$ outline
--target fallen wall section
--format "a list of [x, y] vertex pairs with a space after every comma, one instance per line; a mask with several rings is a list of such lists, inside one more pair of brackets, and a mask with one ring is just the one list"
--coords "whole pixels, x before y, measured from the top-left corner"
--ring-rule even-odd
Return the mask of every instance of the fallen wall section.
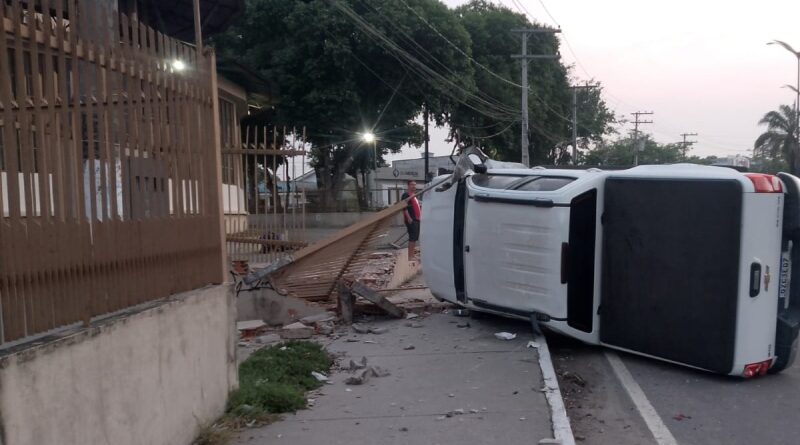
[[223, 412], [229, 391], [237, 385], [235, 350], [235, 302], [228, 286], [214, 286], [180, 295], [151, 307], [0, 357], [0, 445], [84, 444], [188, 444], [193, 440], [201, 424], [212, 421]]

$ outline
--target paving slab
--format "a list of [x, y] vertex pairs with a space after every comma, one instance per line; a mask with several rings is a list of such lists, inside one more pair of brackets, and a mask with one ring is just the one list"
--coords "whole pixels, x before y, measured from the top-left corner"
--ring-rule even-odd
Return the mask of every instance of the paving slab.
[[[528, 324], [494, 317], [470, 319], [439, 313], [413, 320], [423, 327], [409, 327], [406, 320], [367, 322], [366, 326], [387, 328], [387, 332], [379, 335], [351, 333], [325, 344], [328, 350], [337, 355], [341, 366], [346, 367], [351, 360], [359, 363], [364, 356], [369, 364], [390, 371], [390, 376], [372, 378], [362, 385], [347, 385], [343, 382], [353, 374], [344, 370], [331, 372], [331, 382], [310, 396], [315, 399], [313, 408], [284, 416], [283, 420], [261, 428], [241, 431], [234, 444], [272, 444], [277, 443], [308, 444], [325, 443], [355, 445], [380, 443], [429, 444], [501, 443], [505, 445], [534, 443], [553, 436], [549, 408], [542, 390], [542, 381], [536, 349], [525, 347], [532, 338]], [[501, 331], [517, 333], [517, 338], [509, 341], [497, 340], [493, 333]], [[458, 328], [457, 323], [469, 322], [469, 328]], [[404, 349], [411, 344], [415, 345], [413, 350]]]

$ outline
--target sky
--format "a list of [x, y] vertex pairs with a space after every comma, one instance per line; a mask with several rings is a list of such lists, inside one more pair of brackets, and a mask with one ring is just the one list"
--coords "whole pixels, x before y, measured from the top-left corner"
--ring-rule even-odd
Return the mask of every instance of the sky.
[[[493, 0], [517, 12], [527, 10], [530, 20], [561, 28], [561, 55], [564, 65], [574, 65], [573, 74], [580, 82], [591, 79], [600, 81], [604, 88], [604, 99], [617, 116], [630, 119], [633, 111], [654, 111], [654, 115], [645, 117], [655, 122], [639, 127], [662, 143], [681, 141], [680, 133], [698, 133], [692, 153], [699, 156], [749, 155], [754, 141], [765, 128], [757, 125], [762, 115], [782, 104], [793, 105], [794, 93], [780, 86], [797, 83], [797, 58], [781, 47], [765, 43], [781, 39], [800, 51], [800, 0], [769, 0], [741, 2], [714, 0], [683, 0], [661, 1], [633, 0]], [[448, 154], [453, 145], [445, 143], [446, 129], [436, 129], [431, 132], [431, 151], [437, 155]], [[390, 156], [395, 159], [420, 157], [420, 149], [406, 148], [401, 154]], [[443, 0], [451, 8], [467, 2], [463, 0]], [[627, 132], [632, 125], [623, 127]]]

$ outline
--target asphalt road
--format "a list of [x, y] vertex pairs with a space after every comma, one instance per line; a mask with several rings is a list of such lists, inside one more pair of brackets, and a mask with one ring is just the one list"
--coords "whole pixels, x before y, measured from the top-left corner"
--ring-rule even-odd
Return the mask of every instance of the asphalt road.
[[[678, 444], [800, 444], [800, 363], [796, 364], [779, 375], [769, 375], [749, 380], [720, 376], [629, 354], [618, 353], [623, 363]], [[591, 346], [553, 334], [547, 334], [552, 354], [575, 435], [579, 443], [596, 444], [655, 444], [656, 440], [612, 368], [606, 356], [607, 348]]]

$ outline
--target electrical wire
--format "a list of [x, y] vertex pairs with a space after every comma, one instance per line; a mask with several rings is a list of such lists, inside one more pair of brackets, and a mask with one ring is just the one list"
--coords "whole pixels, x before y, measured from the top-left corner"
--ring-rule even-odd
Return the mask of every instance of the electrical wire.
[[[423, 80], [440, 89], [443, 93], [448, 95], [454, 100], [488, 117], [495, 118], [506, 116], [514, 118], [519, 114], [515, 110], [498, 103], [493, 103], [475, 95], [449, 79], [443, 76], [400, 47], [393, 41], [389, 39], [380, 31], [376, 29], [350, 8], [334, 0], [333, 5], [351, 19], [362, 31], [378, 39], [377, 43], [392, 54], [402, 64], [414, 72]], [[467, 98], [477, 103], [471, 103], [457, 96], [452, 90], [458, 90]]]
[[484, 70], [492, 76], [508, 84], [518, 88], [524, 88], [523, 85], [514, 82], [501, 76], [488, 68], [476, 60], [470, 55], [465, 52], [459, 47], [453, 43], [436, 28], [430, 23], [420, 14], [403, 0], [399, 0], [406, 6], [406, 8], [413, 12], [416, 16], [432, 30], [444, 40], [453, 48], [468, 59], [474, 64]]

